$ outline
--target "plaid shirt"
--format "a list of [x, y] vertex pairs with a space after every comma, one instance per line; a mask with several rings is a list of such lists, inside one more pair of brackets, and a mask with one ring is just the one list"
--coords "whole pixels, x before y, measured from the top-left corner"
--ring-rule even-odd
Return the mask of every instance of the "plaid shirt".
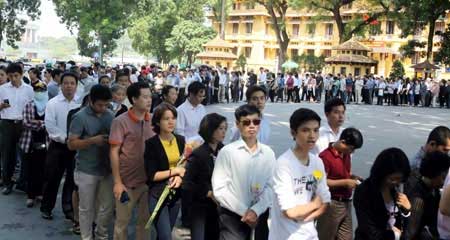
[[[19, 145], [22, 150], [26, 153], [28, 153], [30, 149], [32, 138], [33, 131], [37, 131], [41, 130], [45, 128], [44, 122], [45, 121], [41, 120], [39, 125], [31, 120], [35, 120], [35, 108], [34, 99], [26, 104], [24, 109], [23, 112], [23, 129], [21, 137], [19, 141]], [[48, 143], [48, 136], [47, 138], [47, 145]]]

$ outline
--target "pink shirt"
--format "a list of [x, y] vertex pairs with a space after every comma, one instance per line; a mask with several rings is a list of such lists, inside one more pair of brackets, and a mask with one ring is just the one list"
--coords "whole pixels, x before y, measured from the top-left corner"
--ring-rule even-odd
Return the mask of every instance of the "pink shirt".
[[[444, 216], [439, 210], [438, 215], [438, 229], [440, 236], [441, 239], [450, 239], [450, 217], [448, 216]], [[450, 187], [450, 171], [448, 175], [447, 175], [445, 183], [443, 188]]]

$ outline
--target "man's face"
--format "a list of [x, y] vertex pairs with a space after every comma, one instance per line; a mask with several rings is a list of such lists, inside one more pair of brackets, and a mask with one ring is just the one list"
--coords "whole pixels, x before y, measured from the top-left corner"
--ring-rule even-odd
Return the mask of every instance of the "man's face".
[[441, 152], [445, 154], [448, 154], [450, 151], [450, 138], [448, 139], [447, 140], [447, 144], [443, 145], [436, 145], [438, 144], [434, 141], [431, 141], [431, 142], [427, 144], [427, 151], [428, 153], [432, 152], [436, 152], [437, 151]]
[[77, 87], [77, 82], [74, 76], [65, 76], [61, 86], [61, 90], [64, 96], [69, 97], [73, 97], [76, 91]]
[[[190, 101], [192, 105], [197, 105], [201, 103], [204, 99], [206, 96], [205, 90], [203, 89], [201, 89], [197, 94], [190, 99], [192, 101]], [[191, 95], [192, 97], [192, 94]]]
[[298, 127], [296, 131], [291, 131], [291, 135], [292, 135], [296, 142], [297, 146], [303, 147], [307, 147], [308, 151], [314, 148], [317, 140], [319, 136], [319, 131], [320, 125], [318, 121], [312, 120], [304, 123]]
[[261, 112], [264, 110], [266, 101], [266, 97], [264, 93], [261, 91], [255, 91], [251, 96], [248, 103], [251, 105], [256, 106]]
[[117, 80], [117, 82], [120, 86], [121, 85], [126, 88], [130, 85], [129, 78], [128, 76], [120, 76]]
[[20, 83], [22, 79], [22, 74], [18, 73], [19, 72], [16, 72], [12, 73], [8, 73], [7, 76], [8, 74], [8, 79], [12, 82], [16, 84]]
[[250, 139], [255, 138], [259, 130], [261, 120], [258, 114], [254, 114], [243, 117], [240, 118], [239, 121], [236, 121], [236, 125], [239, 130], [242, 137], [246, 139]]
[[341, 106], [336, 106], [332, 108], [331, 112], [327, 113], [326, 114], [327, 119], [330, 126], [335, 127], [340, 127], [343, 125], [345, 118], [345, 110], [344, 106], [340, 105]]
[[94, 112], [98, 114], [100, 114], [105, 113], [110, 105], [110, 100], [97, 100], [97, 101], [93, 103], [91, 101], [91, 106]]
[[144, 111], [149, 111], [151, 107], [152, 101], [151, 92], [149, 88], [142, 88], [144, 89], [140, 89], [140, 96], [137, 98], [133, 98], [133, 107], [139, 110]]
[[83, 79], [88, 77], [88, 72], [86, 71], [81, 71], [81, 78], [83, 78]]

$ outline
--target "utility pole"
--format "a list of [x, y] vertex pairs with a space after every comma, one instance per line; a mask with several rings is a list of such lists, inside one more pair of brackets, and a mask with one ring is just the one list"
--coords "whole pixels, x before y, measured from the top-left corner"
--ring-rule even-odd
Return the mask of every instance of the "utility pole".
[[222, 1], [221, 8], [221, 27], [220, 38], [223, 40], [225, 40], [225, 26], [226, 18], [225, 14], [226, 10], [226, 0], [222, 0], [221, 3]]

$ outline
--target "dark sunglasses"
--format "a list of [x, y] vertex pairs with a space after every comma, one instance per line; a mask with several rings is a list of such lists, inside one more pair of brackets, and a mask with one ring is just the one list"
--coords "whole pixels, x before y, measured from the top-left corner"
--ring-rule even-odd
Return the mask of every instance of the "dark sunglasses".
[[250, 125], [252, 122], [254, 126], [259, 126], [261, 122], [261, 120], [259, 119], [255, 119], [251, 120], [245, 119], [247, 120], [242, 120], [241, 123], [245, 126], [250, 126]]

